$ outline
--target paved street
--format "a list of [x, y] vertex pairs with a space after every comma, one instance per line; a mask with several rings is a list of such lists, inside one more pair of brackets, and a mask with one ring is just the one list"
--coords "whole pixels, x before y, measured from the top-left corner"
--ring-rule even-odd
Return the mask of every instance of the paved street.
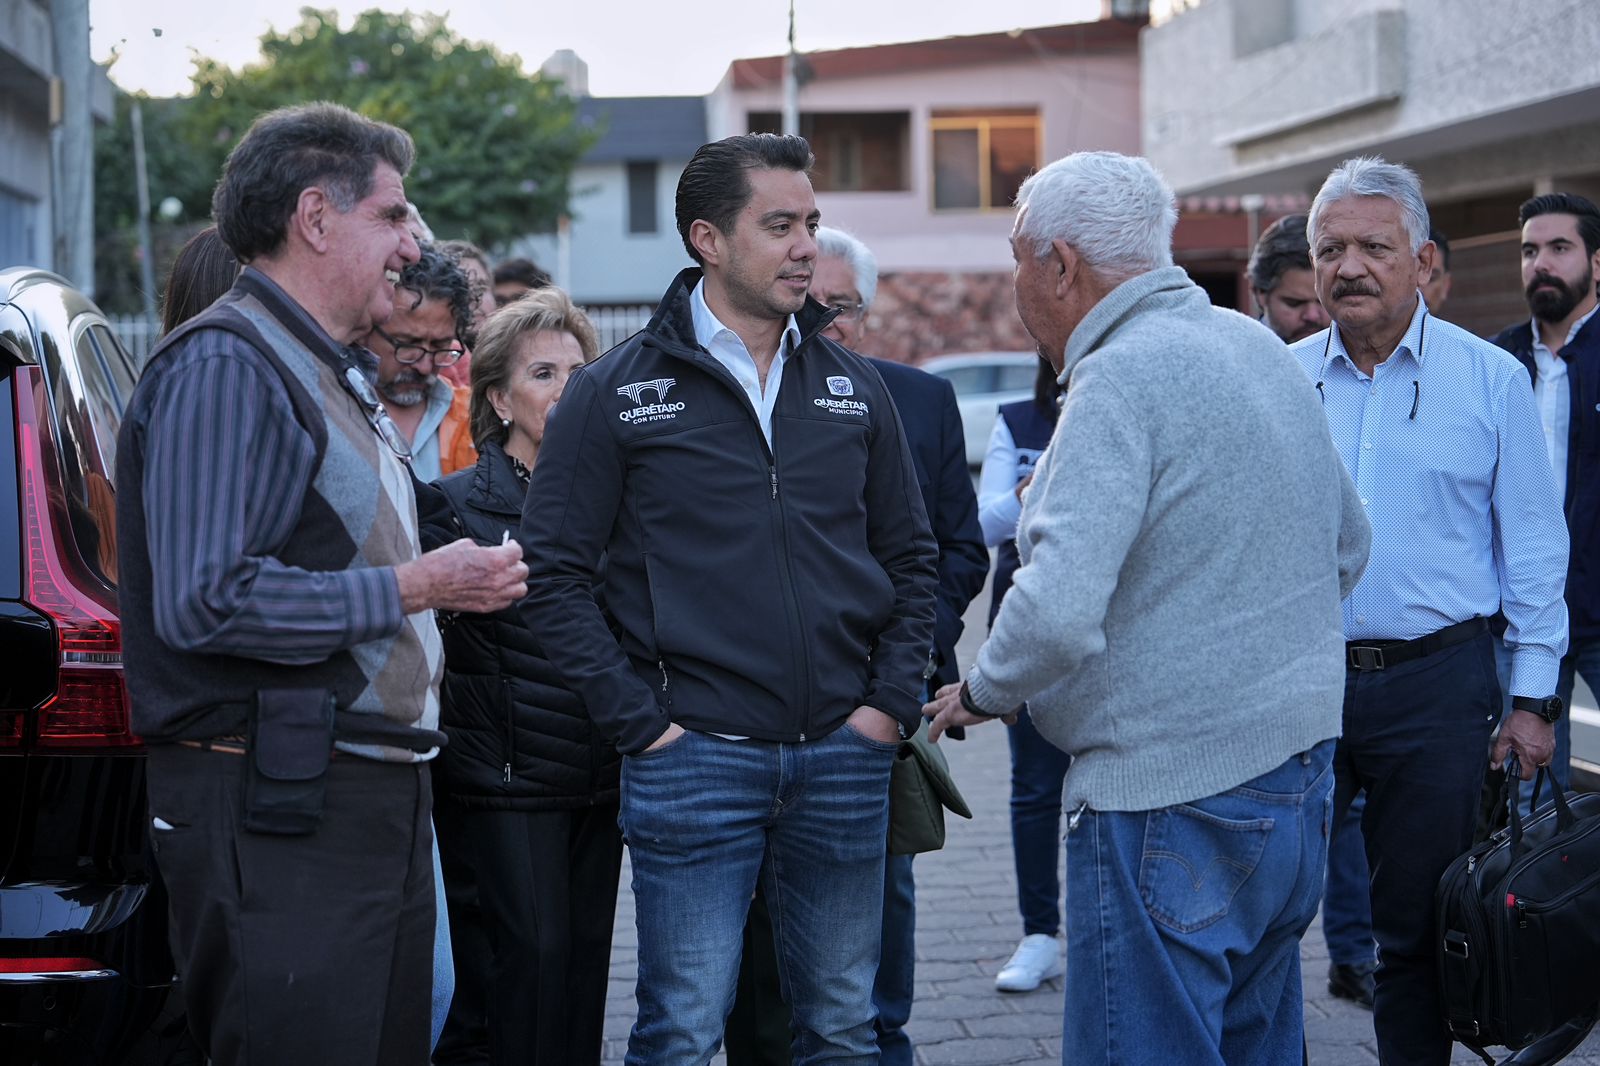
[[[967, 741], [945, 745], [953, 771], [976, 816], [970, 821], [950, 817], [947, 848], [916, 859], [918, 901], [917, 996], [909, 1029], [921, 1066], [979, 1066], [983, 1064], [1059, 1065], [1062, 991], [1059, 979], [1030, 994], [1008, 995], [993, 991], [993, 977], [1013, 949], [1021, 932], [1016, 907], [1008, 822], [1009, 760], [1003, 726], [995, 724], [969, 730]], [[1318, 927], [1312, 928], [1301, 945], [1306, 993], [1305, 1011], [1310, 1058], [1314, 1066], [1366, 1066], [1377, 1063], [1370, 1013], [1326, 994], [1327, 955]], [[636, 958], [630, 875], [625, 865], [618, 910], [606, 1023], [605, 1063], [621, 1063], [634, 1010], [633, 991]], [[983, 635], [987, 590], [969, 611], [960, 660], [968, 663]], [[1600, 1064], [1600, 1036], [1595, 1036], [1568, 1063]], [[1452, 1065], [1481, 1063], [1472, 1053], [1458, 1047]]]

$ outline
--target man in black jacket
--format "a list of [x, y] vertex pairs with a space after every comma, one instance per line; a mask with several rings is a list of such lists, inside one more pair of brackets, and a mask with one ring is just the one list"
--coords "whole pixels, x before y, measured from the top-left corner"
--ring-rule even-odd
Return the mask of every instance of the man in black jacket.
[[[1506, 328], [1493, 341], [1516, 356], [1529, 372], [1571, 540], [1566, 596], [1570, 626], [1568, 652], [1561, 661], [1557, 692], [1564, 712], [1555, 725], [1556, 748], [1551, 767], [1561, 788], [1569, 783], [1570, 722], [1566, 714], [1579, 672], [1591, 687], [1600, 686], [1600, 482], [1595, 479], [1596, 461], [1600, 456], [1600, 321], [1597, 316], [1596, 277], [1600, 269], [1600, 209], [1584, 197], [1559, 192], [1531, 198], [1520, 206], [1522, 277], [1532, 320]], [[1499, 650], [1502, 689], [1509, 691], [1510, 652], [1502, 645]]]
[[[894, 402], [871, 364], [821, 335], [830, 315], [806, 295], [816, 254], [817, 209], [809, 180], [810, 149], [801, 138], [746, 134], [703, 146], [686, 166], [677, 191], [677, 227], [697, 268], [679, 274], [646, 329], [572, 377], [547, 433], [520, 530], [532, 575], [525, 617], [559, 669], [624, 754], [621, 821], [632, 859], [639, 945], [638, 1012], [626, 1060], [632, 1064], [704, 1063], [714, 1055], [733, 993], [744, 919], [759, 875], [772, 911], [794, 1019], [797, 1061], [875, 1062], [871, 991], [878, 960], [889, 767], [901, 737], [919, 725], [922, 679], [932, 641], [936, 552]], [[603, 555], [614, 638], [590, 591]]]
[[[904, 425], [924, 503], [938, 547], [938, 582], [929, 692], [961, 678], [954, 650], [963, 629], [963, 613], [984, 585], [990, 561], [978, 520], [977, 500], [967, 463], [961, 415], [954, 389], [947, 381], [904, 364], [873, 358]], [[911, 1066], [913, 1049], [905, 1030], [914, 996], [915, 896], [912, 854], [888, 854], [886, 861], [882, 947], [874, 995], [881, 1066]], [[728, 1059], [730, 1066], [757, 1066], [789, 1063], [789, 1012], [781, 998], [764, 898], [758, 898], [749, 919], [737, 1001], [728, 1021]], [[823, 335], [856, 352], [865, 333], [865, 319], [877, 290], [878, 271], [875, 256], [860, 240], [840, 230], [820, 226], [816, 234], [819, 251], [813, 271], [811, 296], [835, 313]]]

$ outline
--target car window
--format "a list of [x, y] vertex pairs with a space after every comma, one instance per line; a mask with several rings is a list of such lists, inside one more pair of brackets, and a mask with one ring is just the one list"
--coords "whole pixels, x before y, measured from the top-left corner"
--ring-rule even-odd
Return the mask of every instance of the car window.
[[1037, 375], [1037, 367], [1030, 365], [1007, 364], [999, 368], [999, 382], [997, 391], [1020, 391], [1032, 389]]
[[987, 366], [964, 366], [935, 371], [950, 383], [959, 396], [967, 396], [993, 392], [994, 368]]
[[136, 373], [132, 360], [106, 325], [95, 323], [88, 331], [100, 353], [103, 363], [109, 372], [119, 399], [119, 407], [124, 409], [132, 394], [136, 381]]
[[112, 483], [122, 401], [86, 330], [80, 332], [72, 352], [77, 374], [58, 373], [50, 389], [58, 435], [61, 476], [73, 538], [82, 562], [109, 586], [115, 587], [117, 573], [114, 493]]

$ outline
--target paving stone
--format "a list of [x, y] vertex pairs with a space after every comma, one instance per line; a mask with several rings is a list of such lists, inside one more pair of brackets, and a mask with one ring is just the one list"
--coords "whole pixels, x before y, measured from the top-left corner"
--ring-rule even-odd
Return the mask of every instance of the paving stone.
[[1036, 1041], [1020, 1038], [973, 1038], [946, 1041], [922, 1046], [917, 1049], [918, 1060], [927, 1066], [996, 1066], [1000, 1065], [1039, 1062], [1040, 1049]]

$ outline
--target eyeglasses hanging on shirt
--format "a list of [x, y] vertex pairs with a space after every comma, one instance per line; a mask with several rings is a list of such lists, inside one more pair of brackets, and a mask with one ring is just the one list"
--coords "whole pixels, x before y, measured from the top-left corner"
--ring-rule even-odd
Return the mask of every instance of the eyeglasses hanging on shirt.
[[362, 369], [360, 357], [354, 353], [360, 350], [347, 348], [341, 352], [345, 366], [340, 380], [347, 392], [359, 403], [371, 424], [388, 446], [409, 469], [412, 461], [411, 447], [404, 434], [387, 413], [375, 389]]
[[[1422, 358], [1428, 313], [1425, 309], [1420, 323], [1418, 344], [1415, 358], [1420, 366]], [[1413, 379], [1414, 396], [1407, 420], [1415, 421], [1420, 403], [1420, 379]], [[1331, 350], [1331, 342], [1334, 328], [1330, 326], [1321, 365], [1325, 367]], [[1319, 379], [1315, 384], [1321, 401], [1325, 406], [1326, 398], [1323, 380]]]

